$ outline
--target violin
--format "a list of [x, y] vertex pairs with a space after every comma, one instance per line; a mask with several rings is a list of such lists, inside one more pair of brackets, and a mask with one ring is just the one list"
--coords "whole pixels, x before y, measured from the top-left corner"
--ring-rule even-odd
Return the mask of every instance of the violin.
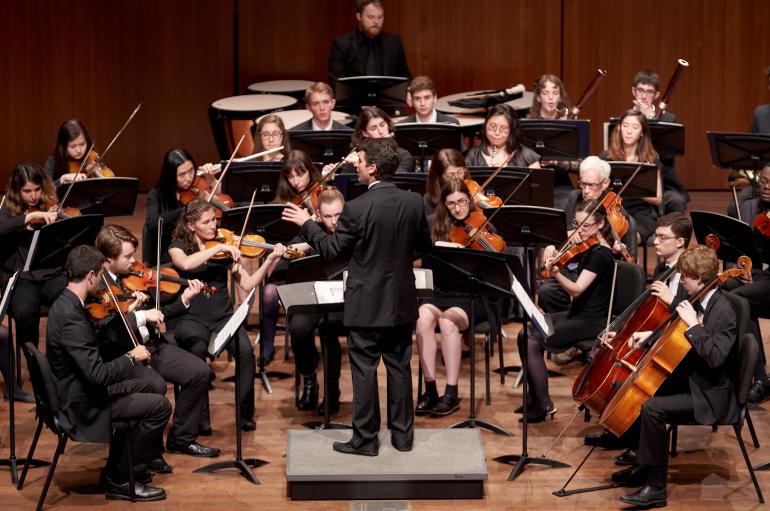
[[450, 230], [449, 235], [451, 241], [477, 250], [481, 250], [493, 252], [502, 252], [506, 247], [505, 241], [498, 235], [491, 233], [484, 228], [487, 222], [484, 215], [481, 211], [477, 210], [472, 212], [462, 221], [461, 225], [456, 225]]
[[583, 241], [578, 243], [570, 241], [563, 246], [555, 256], [553, 261], [546, 267], [542, 270], [540, 274], [542, 278], [548, 278], [561, 268], [565, 266], [571, 261], [579, 255], [584, 253], [594, 246], [600, 243], [598, 236], [593, 236]]
[[[218, 228], [216, 237], [212, 240], [206, 242], [205, 247], [207, 249], [222, 244], [233, 246], [240, 249], [242, 257], [251, 258], [257, 258], [261, 257], [265, 250], [272, 250], [275, 246], [274, 244], [266, 243], [264, 237], [254, 234], [244, 235], [242, 239], [232, 231], [222, 228]], [[296, 259], [304, 257], [304, 253], [292, 248], [287, 248], [286, 254], [290, 257]], [[215, 259], [224, 259], [230, 256], [221, 252], [212, 257]]]
[[314, 182], [309, 184], [304, 192], [298, 193], [295, 196], [291, 201], [296, 205], [304, 205], [312, 215], [314, 213], [318, 210], [319, 197], [325, 187], [319, 182]]
[[770, 237], [770, 211], [764, 211], [757, 214], [752, 221], [752, 225], [755, 230], [766, 237]]
[[622, 199], [612, 191], [607, 191], [601, 202], [603, 207], [605, 208], [607, 221], [609, 222], [613, 236], [615, 242], [621, 243], [622, 249], [622, 255], [627, 262], [634, 263], [634, 259], [630, 254], [625, 246], [621, 242], [622, 237], [626, 234], [629, 226], [628, 220], [622, 212]]
[[[57, 212], [57, 220], [65, 219], [74, 217], [81, 216], [81, 212], [77, 208], [69, 207], [61, 208], [56, 202], [51, 202], [49, 203], [39, 203], [38, 205], [30, 207], [27, 211], [28, 213], [39, 212]], [[45, 224], [45, 220], [41, 219], [35, 219], [30, 222], [31, 225], [41, 225]]]
[[[156, 270], [145, 265], [144, 263], [138, 261], [133, 264], [131, 269], [128, 273], [119, 276], [125, 287], [132, 291], [145, 291], [156, 286]], [[182, 286], [189, 286], [189, 280], [181, 278], [175, 269], [169, 267], [161, 267], [159, 272], [160, 282], [160, 291], [162, 294], [173, 295], [177, 294]], [[216, 294], [216, 287], [204, 286], [203, 291], [208, 294], [212, 295]]]
[[[91, 151], [86, 155], [85, 172], [86, 177], [91, 178], [115, 177], [114, 172], [106, 166], [101, 164], [101, 158], [98, 153]], [[83, 162], [71, 160], [68, 167], [68, 172], [71, 173], [76, 174], [80, 172]]]
[[97, 300], [89, 302], [85, 306], [86, 310], [91, 318], [95, 320], [101, 320], [114, 313], [118, 306], [123, 314], [127, 314], [129, 303], [136, 298], [131, 294], [123, 294], [120, 288], [111, 284], [112, 296], [116, 297], [116, 302], [112, 300], [110, 294], [106, 288], [93, 297]]
[[474, 202], [479, 206], [483, 208], [499, 208], [502, 204], [502, 199], [496, 196], [484, 194], [484, 188], [475, 181], [471, 179], [465, 179], [464, 181]]
[[[211, 186], [205, 178], [197, 176], [189, 188], [185, 190], [179, 190], [179, 201], [182, 205], [186, 205], [190, 202], [197, 199], [204, 199], [205, 194], [211, 193]], [[228, 195], [221, 193], [216, 193], [211, 196], [210, 202], [216, 207], [215, 214], [217, 220], [221, 219], [223, 211], [226, 211], [233, 207], [234, 203], [233, 199]]]

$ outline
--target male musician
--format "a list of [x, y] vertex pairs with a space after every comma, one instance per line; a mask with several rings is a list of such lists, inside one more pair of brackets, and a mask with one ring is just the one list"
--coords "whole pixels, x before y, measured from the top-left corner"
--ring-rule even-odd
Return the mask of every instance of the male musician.
[[[637, 492], [619, 497], [621, 501], [634, 506], [666, 506], [666, 483], [668, 446], [667, 423], [694, 421], [704, 425], [737, 421], [739, 411], [734, 384], [730, 377], [732, 362], [731, 352], [737, 338], [737, 323], [735, 311], [719, 289], [711, 289], [702, 296], [696, 305], [684, 299], [675, 309], [688, 328], [684, 333], [692, 348], [670, 377], [669, 387], [663, 396], [659, 393], [642, 404], [640, 447], [636, 466], [613, 474], [613, 480], [629, 486], [643, 486]], [[690, 296], [716, 276], [720, 264], [713, 249], [703, 246], [696, 246], [685, 251], [679, 259], [678, 267], [682, 275], [682, 284]], [[651, 332], [639, 332], [634, 334], [631, 341], [640, 344], [647, 340]]]
[[381, 31], [384, 21], [384, 8], [382, 0], [356, 0], [356, 9], [357, 29], [337, 38], [333, 42], [328, 63], [328, 82], [334, 88], [338, 78], [354, 76], [393, 76], [411, 78], [401, 38], [397, 35]]
[[[656, 119], [657, 111], [654, 103], [660, 98], [660, 78], [657, 72], [647, 70], [642, 70], [636, 74], [631, 91], [633, 96], [633, 108], [643, 113], [649, 119], [653, 119], [660, 122], [677, 123], [676, 115], [668, 111], [663, 112], [660, 118]], [[663, 212], [685, 212], [690, 199], [689, 195], [681, 180], [676, 172], [674, 157], [660, 154], [660, 158], [663, 166], [661, 175], [664, 189], [662, 207]]]
[[415, 110], [415, 114], [404, 118], [398, 123], [413, 123], [432, 124], [439, 123], [459, 125], [459, 121], [455, 118], [437, 111], [435, 108], [435, 103], [438, 98], [437, 89], [433, 81], [428, 76], [418, 76], [413, 79], [409, 85], [407, 94], [408, 98], [407, 103], [411, 98], [411, 104]]
[[[200, 281], [193, 280], [179, 297], [159, 310], [144, 308], [148, 295], [137, 292], [138, 298], [130, 304], [126, 318], [137, 339], [147, 346], [152, 355], [151, 363], [152, 371], [145, 367], [137, 368], [137, 377], [151, 381], [165, 392], [167, 381], [179, 386], [179, 392], [175, 399], [174, 421], [167, 438], [166, 448], [168, 452], [203, 457], [214, 457], [219, 455], [219, 449], [203, 446], [196, 441], [200, 433], [199, 426], [211, 373], [209, 366], [195, 355], [168, 342], [158, 329], [166, 319], [172, 319], [186, 314], [192, 298], [200, 293], [203, 285]], [[136, 261], [135, 256], [138, 240], [129, 230], [120, 225], [106, 225], [97, 234], [95, 245], [105, 258], [104, 269], [107, 280], [124, 294], [130, 293], [119, 277], [128, 274]], [[97, 335], [100, 341], [100, 352], [105, 360], [111, 360], [125, 353], [133, 344], [120, 317], [114, 315], [103, 321], [97, 322]], [[150, 465], [150, 470], [161, 473], [168, 472], [172, 469], [160, 455], [163, 447], [160, 443]]]
[[382, 357], [386, 365], [388, 377], [388, 424], [391, 429], [391, 442], [398, 451], [412, 450], [414, 413], [410, 364], [413, 324], [416, 319], [417, 305], [412, 263], [417, 252], [427, 252], [432, 245], [421, 196], [400, 190], [390, 182], [398, 164], [397, 145], [391, 138], [364, 138], [359, 147], [357, 169], [359, 182], [368, 184], [368, 191], [345, 205], [333, 235], [329, 237], [310, 217], [306, 211], [289, 204], [282, 217], [302, 227], [302, 236], [327, 260], [340, 256], [351, 258], [345, 293], [344, 325], [350, 329], [349, 351], [353, 384], [353, 438], [347, 442], [336, 442], [333, 447], [338, 452], [376, 457], [379, 448], [378, 433], [380, 425], [379, 402], [377, 386], [377, 367]]
[[129, 434], [132, 459], [137, 476], [135, 490], [137, 501], [163, 500], [166, 496], [164, 489], [145, 485], [152, 479], [145, 469], [153, 446], [162, 438], [163, 430], [171, 414], [171, 405], [163, 395], [146, 392], [146, 385], [140, 380], [133, 378], [135, 365], [150, 361], [152, 356], [145, 346], [139, 345], [116, 359], [105, 363], [99, 353], [97, 338], [84, 309], [84, 302], [88, 296], [97, 292], [102, 282], [101, 276], [104, 257], [93, 247], [83, 245], [73, 249], [66, 260], [67, 286], [50, 310], [46, 335], [46, 350], [62, 411], [66, 418], [62, 425], [75, 440], [110, 443], [110, 455], [104, 471], [105, 494], [108, 499], [130, 499], [127, 457], [123, 449], [123, 440], [112, 437], [112, 420], [135, 421], [136, 425]]
[[328, 84], [321, 82], [316, 82], [306, 89], [304, 97], [305, 105], [306, 109], [312, 113], [312, 118], [291, 128], [290, 131], [308, 130], [319, 131], [340, 130], [353, 131], [350, 127], [333, 120], [332, 113], [336, 103], [332, 89]]

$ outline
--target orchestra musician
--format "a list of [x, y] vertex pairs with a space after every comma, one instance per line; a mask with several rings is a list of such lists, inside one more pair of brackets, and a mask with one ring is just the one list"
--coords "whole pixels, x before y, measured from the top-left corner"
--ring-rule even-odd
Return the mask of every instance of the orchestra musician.
[[[761, 133], [770, 134], [770, 104], [763, 104], [757, 106], [754, 111], [752, 116], [751, 133]], [[764, 69], [765, 81], [770, 89], [770, 66]]]
[[135, 425], [128, 432], [135, 477], [135, 493], [137, 501], [152, 501], [166, 499], [166, 493], [162, 488], [149, 486], [152, 478], [146, 467], [154, 447], [162, 440], [163, 431], [171, 414], [171, 403], [161, 394], [149, 392], [144, 382], [134, 378], [135, 366], [151, 360], [152, 356], [145, 346], [140, 345], [111, 361], [104, 361], [99, 353], [97, 337], [83, 307], [87, 297], [97, 292], [101, 286], [104, 257], [95, 247], [81, 245], [71, 250], [66, 262], [67, 286], [50, 309], [46, 335], [46, 352], [62, 412], [67, 420], [59, 422], [72, 438], [78, 441], [110, 443], [110, 454], [102, 474], [106, 498], [111, 499], [130, 500], [130, 495], [127, 457], [123, 439], [113, 435], [112, 421], [134, 421]]
[[[93, 141], [86, 127], [77, 119], [69, 119], [60, 125], [57, 135], [56, 143], [53, 153], [49, 156], [44, 165], [44, 170], [57, 186], [61, 183], [68, 183], [74, 179], [84, 179], [95, 169], [92, 162], [87, 163], [83, 173], [76, 174]], [[92, 152], [89, 158], [93, 158], [98, 155]], [[99, 167], [99, 169], [107, 167]]]
[[[394, 132], [394, 125], [390, 116], [378, 107], [366, 107], [361, 112], [357, 120], [352, 137], [352, 142], [354, 146], [359, 146], [364, 139], [377, 139], [387, 137], [392, 137]], [[415, 161], [411, 154], [404, 149], [397, 146], [398, 165], [396, 173], [410, 172], [414, 172]], [[343, 171], [347, 172], [351, 172], [355, 170], [354, 165], [349, 164], [344, 167]]]
[[[10, 363], [11, 363], [8, 343], [10, 342], [9, 337], [9, 332], [8, 328], [4, 326], [0, 326], [0, 373], [5, 384], [3, 388], [3, 396], [8, 401], [10, 394], [10, 383], [15, 380], [10, 377]], [[14, 401], [25, 403], [35, 403], [34, 397], [27, 393], [16, 384], [14, 391]]]
[[392, 444], [399, 451], [409, 451], [413, 448], [414, 412], [412, 397], [411, 350], [412, 327], [416, 318], [417, 307], [413, 261], [417, 252], [426, 252], [431, 248], [430, 234], [420, 195], [398, 189], [390, 182], [398, 166], [397, 145], [391, 138], [364, 138], [359, 146], [357, 170], [359, 181], [369, 185], [367, 192], [346, 204], [331, 237], [312, 220], [306, 211], [290, 203], [283, 213], [283, 218], [302, 227], [302, 235], [323, 258], [329, 260], [339, 257], [350, 258], [345, 294], [344, 324], [350, 331], [349, 352], [353, 384], [353, 438], [347, 442], [335, 442], [333, 447], [336, 451], [350, 454], [376, 456], [379, 448], [378, 434], [380, 423], [377, 372], [380, 359], [384, 360], [387, 370], [387, 412]]
[[435, 103], [438, 98], [437, 89], [433, 81], [427, 76], [417, 76], [410, 82], [407, 92], [407, 102], [411, 102], [416, 114], [401, 119], [398, 123], [412, 123], [433, 124], [438, 123], [459, 125], [459, 121], [455, 118], [440, 112], [435, 109]]
[[[731, 352], [737, 337], [736, 313], [719, 289], [710, 289], [695, 305], [686, 300], [677, 304], [676, 311], [688, 328], [684, 333], [692, 348], [665, 383], [669, 387], [643, 403], [641, 409], [641, 431], [638, 457], [636, 465], [613, 474], [612, 480], [626, 486], [642, 486], [637, 492], [619, 497], [621, 501], [634, 506], [663, 507], [668, 502], [666, 489], [668, 446], [667, 423], [693, 422], [706, 425], [738, 421], [739, 406], [737, 402], [735, 384], [731, 377]], [[714, 278], [719, 268], [719, 262], [713, 248], [697, 246], [684, 251], [678, 262], [682, 285], [690, 296]], [[651, 332], [636, 332], [629, 342], [639, 344], [646, 341]]]
[[356, 19], [359, 26], [350, 32], [334, 39], [328, 61], [328, 83], [335, 88], [337, 78], [356, 76], [391, 76], [411, 78], [402, 41], [398, 35], [381, 31], [385, 20], [383, 0], [356, 0]]
[[257, 161], [281, 161], [287, 156], [290, 150], [290, 143], [285, 126], [281, 117], [275, 114], [268, 114], [260, 118], [256, 124], [254, 134], [254, 154], [262, 152], [271, 149], [283, 146], [282, 150], [263, 155]]
[[312, 113], [312, 118], [291, 128], [290, 131], [307, 130], [319, 131], [340, 130], [351, 131], [351, 127], [333, 120], [332, 115], [336, 103], [333, 90], [329, 85], [323, 82], [315, 82], [306, 89], [304, 97], [305, 104], [305, 108]]
[[[228, 290], [228, 275], [231, 270], [235, 281], [246, 290], [251, 290], [269, 274], [285, 251], [285, 247], [279, 244], [268, 254], [264, 263], [254, 273], [250, 273], [240, 264], [241, 252], [237, 247], [221, 243], [212, 244], [207, 249], [207, 243], [215, 240], [217, 233], [217, 224], [213, 205], [201, 200], [194, 200], [186, 206], [174, 232], [169, 252], [173, 264], [182, 278], [200, 280], [217, 289], [215, 294], [206, 296], [200, 294], [192, 298], [188, 312], [173, 324], [175, 338], [179, 346], [191, 352], [203, 361], [208, 355], [208, 346], [211, 334], [221, 329], [231, 317], [232, 311]], [[240, 385], [241, 395], [237, 397], [241, 408], [241, 429], [252, 432], [256, 427], [254, 420], [254, 378], [256, 363], [253, 348], [245, 330], [241, 327], [234, 342], [239, 342]], [[206, 405], [199, 429], [211, 429]], [[226, 255], [228, 258], [216, 259], [218, 255]], [[232, 350], [232, 343], [228, 343], [228, 350]]]
[[514, 154], [507, 166], [520, 167], [540, 168], [540, 156], [533, 150], [523, 145], [517, 116], [513, 108], [505, 104], [499, 104], [490, 108], [484, 121], [484, 132], [480, 146], [471, 148], [466, 155], [466, 162], [469, 167], [497, 167], [505, 162], [511, 154]]
[[454, 179], [470, 179], [470, 174], [466, 165], [465, 160], [460, 152], [455, 149], [448, 148], [444, 148], [435, 153], [431, 161], [426, 182], [426, 191], [423, 197], [424, 206], [426, 218], [430, 218], [435, 212], [441, 203], [441, 190], [446, 183]]

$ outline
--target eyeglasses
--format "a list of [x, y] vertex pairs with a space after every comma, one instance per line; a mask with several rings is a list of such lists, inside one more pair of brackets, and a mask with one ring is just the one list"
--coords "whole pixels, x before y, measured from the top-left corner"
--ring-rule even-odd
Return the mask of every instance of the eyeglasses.
[[456, 201], [447, 201], [446, 200], [445, 205], [448, 209], [452, 209], [457, 207], [461, 207], [461, 208], [465, 207], [469, 205], [469, 200], [467, 199], [460, 199]]
[[760, 178], [758, 182], [760, 188], [763, 188], [770, 187], [770, 180]]
[[655, 233], [654, 240], [659, 240], [662, 242], [664, 242], [670, 239], [675, 239], [679, 237], [675, 236], [668, 236]]
[[493, 133], [500, 134], [509, 134], [510, 130], [509, 126], [502, 125], [488, 124], [486, 128], [489, 131]]
[[[598, 223], [596, 222], [591, 222], [593, 223], [586, 222], [581, 225], [580, 226], [581, 229], [588, 229], [592, 227]], [[579, 225], [579, 224], [575, 219], [571, 224], [571, 228], [573, 229], [577, 229]]]
[[638, 94], [643, 95], [650, 96], [654, 95], [657, 91], [654, 89], [635, 87], [635, 90]]
[[260, 135], [263, 138], [279, 138], [283, 136], [283, 134], [280, 130], [275, 132], [261, 132]]
[[577, 185], [579, 189], [587, 188], [595, 190], [599, 190], [604, 182], [604, 180], [600, 181], [601, 182], [593, 183], [585, 182], [578, 180]]

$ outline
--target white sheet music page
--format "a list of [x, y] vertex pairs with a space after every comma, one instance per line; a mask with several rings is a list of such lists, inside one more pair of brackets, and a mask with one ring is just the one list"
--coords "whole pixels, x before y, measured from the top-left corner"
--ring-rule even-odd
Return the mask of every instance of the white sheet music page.
[[253, 288], [221, 330], [214, 336], [210, 340], [208, 350], [211, 355], [218, 355], [221, 351], [224, 345], [235, 333], [241, 325], [246, 319], [252, 304], [256, 288]]
[[543, 313], [532, 301], [528, 294], [515, 277], [513, 279], [512, 290], [524, 309], [527, 315], [532, 321], [535, 327], [543, 334], [547, 337], [551, 335], [551, 329]]
[[325, 304], [344, 303], [344, 293], [343, 282], [338, 280], [339, 281], [318, 281], [314, 282], [314, 289], [317, 301], [320, 304]]

